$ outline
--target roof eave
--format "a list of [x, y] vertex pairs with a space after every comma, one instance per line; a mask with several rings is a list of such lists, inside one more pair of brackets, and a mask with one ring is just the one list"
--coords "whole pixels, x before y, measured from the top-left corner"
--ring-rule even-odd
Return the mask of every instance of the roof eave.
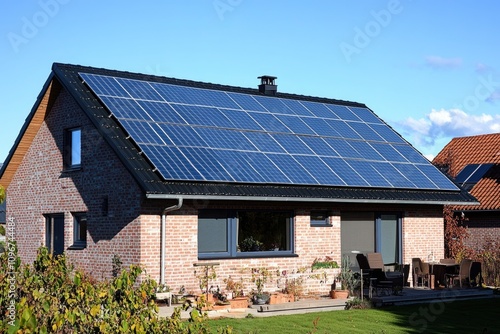
[[479, 205], [479, 202], [444, 201], [436, 201], [432, 200], [428, 201], [422, 200], [392, 200], [388, 199], [338, 198], [318, 198], [296, 197], [282, 197], [260, 196], [229, 196], [207, 195], [192, 195], [170, 194], [146, 194], [147, 199], [157, 199], [166, 200], [183, 198], [185, 200], [214, 200], [237, 201], [249, 201], [272, 202], [296, 202], [337, 203], [375, 204], [403, 204], [426, 205], [464, 205], [465, 203], [468, 205]]
[[[54, 74], [52, 71], [43, 86], [30, 112], [26, 118], [24, 123], [0, 170], [0, 184], [6, 188], [8, 187], [16, 170], [17, 170], [19, 163], [16, 163], [14, 167], [11, 163], [16, 154], [20, 154], [24, 155], [25, 151], [27, 151], [27, 147], [21, 148], [24, 152], [19, 152], [20, 146], [30, 126], [32, 126], [32, 121], [39, 112], [44, 113], [39, 117], [45, 118], [45, 114], [50, 108], [50, 101], [52, 101], [54, 97], [50, 95], [49, 89], [50, 90], [54, 88], [53, 81], [54, 83]], [[48, 105], [44, 110], [40, 110], [40, 107], [45, 98]], [[30, 142], [35, 136], [37, 131], [34, 131], [33, 138], [25, 138]], [[40, 127], [41, 123], [37, 125]]]

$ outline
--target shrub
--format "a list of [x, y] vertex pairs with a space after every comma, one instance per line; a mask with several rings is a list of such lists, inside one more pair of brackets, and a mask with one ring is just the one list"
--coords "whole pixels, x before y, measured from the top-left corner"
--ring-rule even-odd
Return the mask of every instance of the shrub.
[[317, 269], [336, 268], [339, 268], [338, 263], [328, 256], [326, 256], [324, 260], [321, 260], [317, 258], [313, 261], [311, 268], [311, 271], [313, 271]]
[[372, 304], [370, 300], [364, 299], [363, 300], [359, 298], [355, 297], [347, 301], [345, 306], [345, 310], [354, 309], [367, 309], [372, 308]]
[[[13, 296], [9, 295], [10, 287], [8, 280], [9, 271], [15, 272], [15, 284], [17, 288], [15, 299], [16, 319], [12, 323], [6, 315], [0, 322], [0, 333], [14, 333], [21, 329], [23, 333], [175, 333], [193, 332], [198, 333], [206, 333], [210, 331], [204, 314], [199, 310], [192, 309], [190, 321], [181, 321], [178, 307], [170, 318], [158, 318], [158, 309], [153, 299], [156, 286], [156, 281], [146, 279], [139, 283], [138, 278], [143, 271], [139, 266], [133, 265], [127, 270], [123, 271], [110, 281], [98, 282], [89, 276], [69, 265], [65, 256], [54, 256], [44, 246], [38, 250], [37, 257], [33, 264], [20, 266], [17, 259], [15, 270], [9, 270], [8, 256], [4, 253], [0, 258], [0, 314], [9, 315], [8, 305]], [[228, 329], [221, 329], [222, 333]]]

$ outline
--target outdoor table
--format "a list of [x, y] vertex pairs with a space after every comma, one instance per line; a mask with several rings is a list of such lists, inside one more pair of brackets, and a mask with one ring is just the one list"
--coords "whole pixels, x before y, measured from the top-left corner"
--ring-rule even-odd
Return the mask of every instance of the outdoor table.
[[430, 288], [433, 289], [446, 286], [446, 282], [445, 275], [450, 274], [456, 273], [459, 267], [459, 264], [453, 263], [454, 264], [449, 264], [437, 262], [431, 262], [427, 264], [429, 264], [430, 284]]

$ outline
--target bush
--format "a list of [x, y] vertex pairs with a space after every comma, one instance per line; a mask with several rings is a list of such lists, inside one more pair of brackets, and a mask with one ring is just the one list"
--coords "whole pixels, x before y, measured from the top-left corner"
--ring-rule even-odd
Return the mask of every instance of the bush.
[[[208, 333], [210, 330], [205, 320], [207, 316], [195, 308], [191, 313], [191, 321], [180, 321], [180, 308], [177, 308], [170, 318], [159, 318], [157, 306], [153, 299], [156, 286], [156, 281], [146, 279], [139, 284], [138, 277], [143, 271], [139, 266], [133, 265], [127, 270], [123, 270], [118, 276], [109, 281], [99, 282], [68, 264], [65, 256], [54, 256], [44, 246], [38, 250], [37, 258], [32, 265], [20, 266], [18, 259], [14, 268], [10, 271], [7, 253], [1, 254], [0, 289], [0, 314], [5, 315], [0, 323], [0, 333], [14, 333], [21, 329], [23, 333], [177, 333]], [[15, 299], [15, 321], [10, 322], [8, 306], [13, 298], [10, 294], [9, 271], [15, 272], [15, 285], [17, 289]]]
[[346, 302], [345, 310], [354, 309], [367, 309], [372, 308], [372, 304], [370, 300], [364, 299], [363, 300], [359, 298], [356, 297], [356, 298], [351, 299]]

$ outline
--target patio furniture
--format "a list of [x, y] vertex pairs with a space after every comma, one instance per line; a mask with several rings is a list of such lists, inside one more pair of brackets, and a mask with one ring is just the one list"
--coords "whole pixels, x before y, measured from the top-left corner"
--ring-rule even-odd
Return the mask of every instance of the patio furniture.
[[471, 286], [471, 281], [470, 276], [472, 264], [472, 260], [468, 259], [463, 259], [460, 264], [460, 268], [458, 274], [446, 274], [446, 279], [451, 285], [451, 287], [453, 287], [456, 280], [457, 281], [458, 280], [460, 288], [462, 288], [462, 282], [466, 281], [469, 286]]
[[367, 272], [368, 274], [369, 282], [377, 293], [390, 291], [391, 293], [395, 293], [399, 287], [401, 290], [403, 286], [403, 273], [396, 271], [392, 272], [384, 270], [384, 266], [381, 254], [379, 253], [368, 253], [366, 257], [364, 254], [357, 254], [356, 258], [361, 269], [363, 269], [363, 273]]
[[423, 287], [427, 285], [430, 289], [430, 278], [429, 265], [422, 262], [420, 258], [412, 258], [412, 262], [413, 284], [414, 287], [418, 287], [420, 282], [420, 286]]
[[452, 258], [446, 258], [445, 259], [441, 259], [438, 261], [442, 264], [447, 265], [452, 265], [456, 264], [456, 260]]
[[480, 287], [481, 286], [483, 282], [482, 275], [481, 262], [475, 261], [473, 261], [471, 266], [470, 275], [471, 285], [478, 287]]

